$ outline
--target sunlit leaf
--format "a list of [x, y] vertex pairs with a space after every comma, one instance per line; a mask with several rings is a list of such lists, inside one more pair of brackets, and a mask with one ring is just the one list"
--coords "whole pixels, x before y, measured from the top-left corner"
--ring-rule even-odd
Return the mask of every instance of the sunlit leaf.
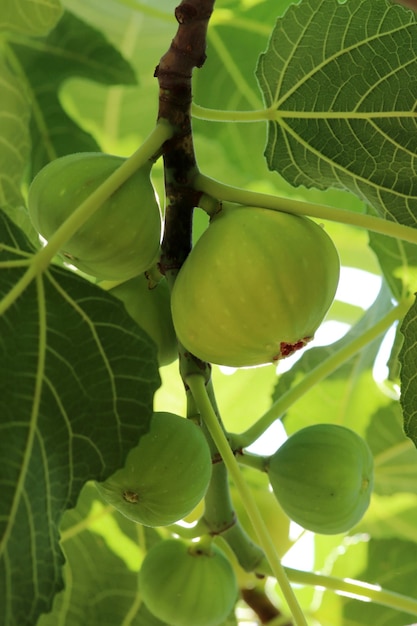
[[134, 84], [136, 79], [131, 66], [100, 32], [67, 11], [57, 25], [45, 39], [23, 38], [12, 46], [21, 65], [21, 70], [31, 87], [32, 105], [37, 114], [32, 117], [31, 131], [32, 137], [32, 176], [47, 163], [58, 156], [74, 152], [99, 150], [99, 146], [92, 136], [75, 124], [64, 111], [59, 99], [59, 91], [65, 81], [76, 76], [106, 85], [121, 84]]
[[378, 257], [381, 269], [390, 288], [394, 297], [399, 301], [417, 289], [417, 246], [402, 241], [394, 238], [374, 234], [370, 232], [370, 245]]
[[375, 470], [375, 479], [374, 488], [377, 494], [385, 495], [406, 492], [417, 493], [417, 451], [411, 440], [406, 437], [403, 430], [403, 423], [401, 410], [398, 402], [392, 402], [391, 404], [381, 409], [373, 416], [367, 431], [367, 439], [374, 456]]
[[[367, 567], [359, 573], [357, 577], [374, 585], [381, 586], [391, 591], [415, 597], [415, 578], [417, 574], [417, 547], [415, 543], [396, 540], [375, 540], [371, 539], [368, 544], [368, 560]], [[405, 626], [415, 623], [415, 615], [411, 615], [401, 611], [401, 602], [398, 600], [398, 611], [372, 602], [359, 602], [351, 600], [347, 600], [344, 607], [344, 618], [349, 623], [360, 624], [383, 624], [387, 626]]]
[[3, 0], [0, 16], [0, 30], [3, 29], [9, 31], [31, 35], [46, 35], [50, 30], [55, 25], [62, 13], [62, 8], [60, 0]]
[[372, 497], [371, 504], [366, 516], [358, 526], [359, 532], [363, 532], [376, 539], [397, 538], [404, 540], [411, 541], [417, 544], [417, 528], [415, 523], [417, 512], [417, 496], [408, 493], [392, 494], [389, 496], [378, 496], [375, 492]]

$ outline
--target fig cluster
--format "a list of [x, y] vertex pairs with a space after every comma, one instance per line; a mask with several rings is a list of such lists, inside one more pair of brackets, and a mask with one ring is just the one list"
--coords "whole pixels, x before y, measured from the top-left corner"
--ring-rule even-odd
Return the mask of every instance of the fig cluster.
[[273, 491], [279, 503], [290, 518], [306, 529], [321, 534], [335, 534], [347, 532], [359, 522], [369, 506], [373, 485], [373, 456], [366, 441], [350, 428], [332, 424], [317, 424], [302, 429], [293, 434], [268, 460], [267, 469]]
[[275, 362], [293, 353], [311, 340], [333, 301], [339, 280], [339, 259], [334, 244], [323, 228], [307, 218], [261, 208], [228, 205], [213, 217], [207, 229], [197, 242], [180, 270], [172, 291], [172, 315], [177, 336], [186, 349], [202, 360], [222, 365], [238, 367], [251, 366]]
[[238, 596], [238, 588], [235, 574], [232, 566], [225, 554], [215, 545], [204, 546], [200, 543], [193, 544], [177, 539], [168, 539], [155, 544], [146, 555], [139, 574], [139, 586], [142, 599], [150, 612], [170, 626], [220, 626], [232, 611]]
[[166, 526], [176, 522], [188, 515], [204, 497], [210, 481], [212, 470], [211, 455], [207, 441], [199, 426], [190, 420], [169, 412], [155, 412], [152, 417], [149, 432], [142, 436], [138, 445], [129, 452], [124, 465], [105, 481], [96, 483], [97, 488], [104, 499], [132, 521], [151, 527]]

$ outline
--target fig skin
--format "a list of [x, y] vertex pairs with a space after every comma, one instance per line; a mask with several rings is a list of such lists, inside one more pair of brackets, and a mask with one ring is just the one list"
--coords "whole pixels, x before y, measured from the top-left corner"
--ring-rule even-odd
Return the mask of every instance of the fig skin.
[[237, 583], [233, 568], [226, 556], [217, 546], [213, 545], [209, 548], [201, 549], [198, 544], [189, 544], [177, 539], [167, 539], [153, 546], [145, 557], [139, 575], [139, 587], [142, 598], [149, 611], [157, 617], [171, 626], [219, 626], [230, 614], [237, 599], [238, 591]]
[[171, 302], [174, 326], [179, 339], [188, 351], [204, 361], [234, 367], [242, 367], [272, 363], [293, 353], [312, 339], [334, 298], [338, 283], [340, 263], [336, 248], [325, 230], [308, 218], [260, 208], [228, 205], [215, 215], [181, 267], [173, 287]]
[[169, 288], [164, 277], [155, 287], [150, 288], [148, 278], [143, 274], [108, 289], [109, 292], [123, 302], [128, 313], [136, 322], [151, 338], [158, 347], [158, 361], [160, 366], [168, 365], [178, 358], [178, 348], [177, 339], [173, 325], [171, 313]]
[[[66, 243], [61, 253], [66, 260], [84, 272], [99, 279], [116, 280], [126, 280], [144, 272], [154, 264], [160, 253], [161, 225], [161, 213], [150, 178], [151, 164], [147, 163], [118, 188]], [[124, 162], [124, 158], [103, 153], [86, 152], [67, 155], [50, 162], [36, 175], [29, 188], [28, 201], [29, 216], [37, 230], [47, 241], [77, 207]]]
[[151, 527], [164, 526], [177, 522], [191, 512], [204, 496], [208, 487], [212, 470], [211, 456], [208, 444], [199, 426], [190, 420], [171, 413], [157, 412], [152, 415], [149, 432], [142, 436], [138, 445], [129, 452], [124, 466], [103, 482], [96, 482], [97, 489], [104, 499], [121, 513], [133, 521]]
[[372, 454], [365, 440], [352, 430], [342, 426], [331, 424], [317, 424], [301, 429], [294, 434], [268, 459], [267, 470], [273, 491], [279, 503], [290, 518], [306, 529], [321, 534], [337, 534], [347, 532], [359, 522], [369, 506], [373, 484], [373, 459]]

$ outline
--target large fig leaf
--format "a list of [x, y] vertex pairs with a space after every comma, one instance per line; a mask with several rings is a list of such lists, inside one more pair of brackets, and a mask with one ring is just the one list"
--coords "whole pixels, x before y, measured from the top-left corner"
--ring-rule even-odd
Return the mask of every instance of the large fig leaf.
[[20, 65], [20, 71], [26, 78], [31, 88], [33, 113], [31, 126], [32, 146], [32, 176], [48, 162], [59, 156], [73, 152], [89, 150], [99, 150], [99, 146], [92, 136], [73, 122], [64, 110], [59, 99], [59, 91], [65, 81], [75, 76], [107, 85], [122, 84], [135, 84], [136, 78], [131, 66], [99, 31], [66, 11], [58, 24], [45, 39], [14, 38], [11, 46]]
[[102, 480], [123, 463], [124, 457], [147, 429], [153, 408], [153, 395], [159, 384], [155, 345], [127, 314], [122, 304], [92, 284], [63, 268], [51, 267], [43, 272], [36, 270], [30, 246], [21, 232], [4, 215], [0, 213], [0, 292], [4, 298], [0, 302], [0, 592], [0, 623], [15, 626], [34, 625], [41, 613], [50, 610], [54, 594], [63, 587], [62, 568], [64, 560], [59, 543], [59, 524], [63, 512], [74, 505], [82, 486], [90, 479]]
[[65, 613], [65, 626], [89, 625], [112, 626], [118, 624], [128, 624], [132, 626], [163, 626], [162, 622], [152, 616], [141, 601], [137, 578], [145, 547], [148, 549], [159, 537], [158, 533], [151, 528], [146, 529], [128, 520], [101, 501], [94, 485], [88, 483], [82, 490], [76, 507], [63, 515], [61, 541], [66, 560], [64, 568], [65, 590], [58, 593], [51, 612], [41, 617], [36, 626], [56, 626]]
[[266, 52], [260, 56], [256, 73], [270, 116], [268, 126], [268, 141], [265, 154], [269, 168], [278, 172], [292, 184], [323, 189], [334, 187], [349, 190], [374, 207], [380, 214], [409, 225], [415, 225], [417, 212], [417, 183], [415, 159], [417, 148], [417, 28], [416, 15], [400, 6], [379, 0], [351, 0], [341, 3], [336, 0], [304, 0], [289, 8], [283, 17], [278, 20]]

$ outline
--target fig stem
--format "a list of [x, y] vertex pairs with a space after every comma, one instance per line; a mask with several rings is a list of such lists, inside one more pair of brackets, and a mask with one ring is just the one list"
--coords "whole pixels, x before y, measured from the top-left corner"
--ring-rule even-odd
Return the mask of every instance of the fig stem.
[[287, 213], [332, 221], [362, 228], [372, 232], [398, 239], [413, 244], [417, 244], [417, 229], [403, 224], [371, 215], [351, 211], [330, 206], [295, 200], [283, 197], [260, 193], [231, 186], [211, 178], [199, 172], [195, 177], [194, 185], [197, 190], [223, 201], [248, 206], [254, 206]]
[[27, 263], [28, 267], [26, 271], [19, 280], [0, 302], [0, 314], [4, 313], [34, 279], [47, 269], [53, 258], [63, 246], [74, 234], [100, 207], [132, 174], [146, 164], [158, 152], [165, 141], [172, 136], [173, 130], [170, 124], [165, 120], [161, 120], [140, 147], [87, 198], [77, 207], [71, 215], [57, 230], [49, 240], [47, 244], [33, 255]]
[[[226, 542], [237, 558], [239, 563], [244, 570], [252, 572], [257, 571], [259, 566], [264, 563], [265, 557], [261, 548], [253, 542], [242, 526], [234, 511], [230, 492], [229, 477], [226, 466], [203, 418], [201, 425], [211, 451], [213, 464], [211, 480], [204, 499], [204, 513], [193, 529], [196, 532], [200, 531], [209, 535], [222, 537]], [[211, 378], [206, 381], [207, 389], [207, 394], [212, 408], [217, 417], [220, 428], [224, 431], [224, 429], [218, 409]], [[193, 419], [197, 413], [201, 421], [202, 416], [189, 387], [187, 393], [187, 417]], [[203, 376], [202, 372], [189, 371], [188, 375], [196, 374]]]
[[270, 107], [260, 109], [244, 110], [222, 110], [209, 108], [193, 103], [191, 109], [192, 116], [196, 119], [213, 122], [228, 123], [232, 122], [236, 123], [261, 122], [275, 121], [279, 123], [282, 119], [288, 118], [293, 119], [341, 119], [345, 120], [358, 119], [362, 119], [367, 120], [371, 119], [410, 118], [417, 118], [417, 112], [408, 110], [400, 111], [315, 111], [279, 110], [275, 104]]
[[301, 381], [285, 393], [249, 428], [243, 433], [230, 435], [233, 448], [246, 448], [259, 438], [272, 423], [283, 416], [287, 410], [317, 384], [335, 371], [359, 352], [367, 345], [384, 333], [397, 321], [403, 317], [411, 306], [412, 300], [405, 299], [394, 307], [383, 317], [371, 327], [324, 360], [304, 375]]
[[276, 551], [275, 547], [254, 499], [252, 493], [243, 476], [224, 432], [220, 425], [216, 414], [211, 404], [207, 391], [204, 378], [199, 375], [191, 375], [186, 380], [202, 417], [215, 443], [227, 469], [237, 488], [246, 507], [247, 512], [258, 538], [260, 545], [264, 551], [273, 573], [282, 591], [294, 619], [295, 626], [307, 626], [307, 622]]

